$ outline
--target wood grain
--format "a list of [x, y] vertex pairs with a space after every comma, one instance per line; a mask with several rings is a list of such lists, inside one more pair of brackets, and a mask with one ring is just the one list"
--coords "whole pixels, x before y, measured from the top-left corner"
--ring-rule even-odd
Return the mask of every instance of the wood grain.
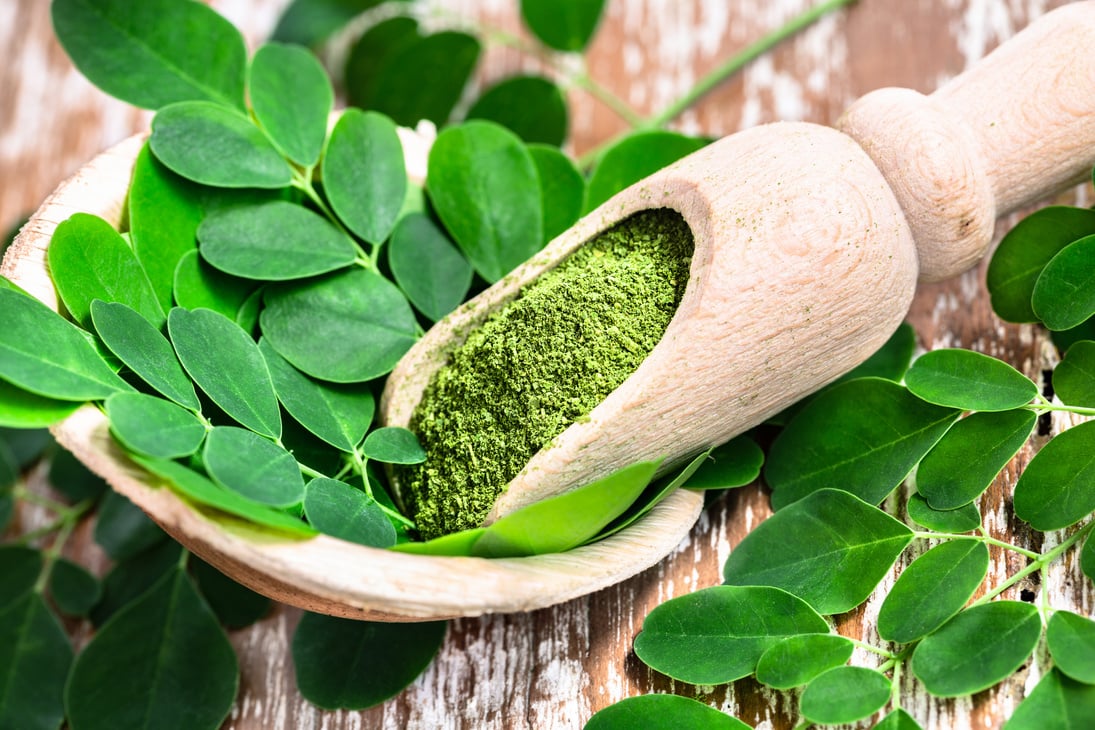
[[[298, 612], [281, 607], [253, 628], [232, 634], [243, 672], [239, 702], [224, 727], [232, 730], [390, 728], [578, 728], [594, 711], [628, 695], [667, 691], [697, 697], [754, 725], [788, 729], [795, 724], [795, 697], [765, 693], [749, 681], [702, 691], [655, 675], [634, 658], [630, 646], [646, 612], [665, 599], [719, 582], [719, 567], [734, 545], [769, 513], [763, 489], [754, 486], [727, 495], [703, 515], [689, 539], [661, 564], [624, 583], [556, 607], [539, 611], [454, 621], [438, 659], [409, 690], [380, 707], [363, 712], [320, 712], [296, 693], [288, 646]], [[712, 92], [675, 124], [685, 131], [721, 135], [776, 119], [834, 123], [847, 104], [873, 88], [897, 85], [929, 93], [1042, 12], [1063, 2], [1039, 0], [862, 0], [850, 10], [824, 20]], [[49, 29], [48, 4], [40, 0], [0, 1], [0, 44], [7, 62], [0, 67], [0, 223], [5, 230], [36, 208], [57, 183], [95, 154], [146, 124], [146, 115], [104, 98], [68, 66]], [[812, 3], [805, 0], [613, 0], [587, 61], [590, 74], [645, 114], [662, 107], [726, 57]], [[1002, 325], [989, 309], [982, 266], [954, 280], [920, 287], [909, 316], [923, 347], [964, 346], [1002, 358], [1039, 380], [1055, 356], [1043, 333], [1029, 326]], [[1043, 652], [1028, 667], [1004, 686], [965, 699], [945, 701], [930, 699], [907, 673], [902, 680], [906, 708], [927, 728], [997, 728], [1048, 664]], [[983, 499], [986, 524], [995, 536], [1041, 547], [1006, 508], [1015, 479], [1044, 436], [1022, 452]], [[572, 144], [579, 153], [625, 128], [613, 113], [573, 88]], [[1091, 615], [1095, 594], [1075, 561], [1067, 561], [1048, 572], [1050, 603]], [[431, 8], [519, 32], [512, 0], [433, 0]], [[228, 0], [213, 3], [255, 39], [265, 36], [284, 0]], [[489, 49], [481, 81], [541, 65], [506, 48]], [[840, 632], [860, 637], [878, 613], [879, 597], [839, 621]], [[105, 562], [83, 529], [71, 553], [101, 568]], [[995, 551], [991, 573], [994, 581], [1022, 564]], [[1058, 201], [1091, 203], [1087, 189]], [[1017, 586], [1004, 597], [1022, 599], [1024, 586]], [[20, 525], [28, 528], [36, 516], [23, 513]], [[997, 237], [1017, 218], [997, 224]]]

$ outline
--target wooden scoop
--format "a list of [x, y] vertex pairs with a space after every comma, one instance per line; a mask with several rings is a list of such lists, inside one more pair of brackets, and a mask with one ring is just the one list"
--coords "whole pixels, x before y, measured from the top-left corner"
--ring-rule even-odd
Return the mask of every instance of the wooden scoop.
[[431, 329], [402, 359], [387, 383], [380, 412], [388, 425], [406, 426], [431, 377], [472, 328], [595, 235], [641, 209], [670, 208], [680, 213], [692, 230], [696, 246], [689, 283], [678, 310], [659, 343], [629, 379], [528, 463], [497, 500], [487, 522], [525, 505], [579, 486], [636, 461], [667, 457], [667, 465], [730, 439], [854, 368], [881, 346], [905, 317], [918, 279], [932, 281], [958, 274], [975, 264], [989, 248], [996, 218], [1082, 180], [1095, 161], [1095, 2], [1078, 2], [1053, 11], [929, 97], [904, 89], [883, 89], [861, 98], [832, 129], [806, 123], [770, 124], [724, 138], [623, 191], [578, 222], [527, 263]]

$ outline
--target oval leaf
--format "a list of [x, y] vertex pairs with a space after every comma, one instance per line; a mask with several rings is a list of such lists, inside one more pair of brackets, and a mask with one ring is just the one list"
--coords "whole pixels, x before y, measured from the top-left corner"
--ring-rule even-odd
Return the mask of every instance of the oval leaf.
[[248, 90], [253, 112], [259, 123], [285, 156], [304, 167], [313, 166], [319, 158], [326, 135], [328, 117], [333, 106], [334, 92], [325, 69], [311, 52], [301, 47], [268, 42], [258, 49], [251, 60], [248, 79]]
[[686, 489], [725, 489], [744, 486], [753, 482], [759, 477], [765, 454], [753, 440], [745, 436], [739, 436], [724, 444], [715, 448], [683, 485]]
[[1055, 611], [1048, 622], [1046, 637], [1047, 645], [1057, 669], [1072, 679], [1087, 684], [1095, 684], [1095, 621], [1083, 616], [1066, 611]]
[[118, 393], [106, 400], [106, 410], [112, 433], [119, 442], [128, 449], [148, 456], [169, 459], [191, 455], [199, 448], [205, 436], [205, 424], [191, 412], [167, 400], [139, 393]]
[[582, 51], [589, 42], [597, 26], [603, 11], [605, 0], [521, 0], [520, 6], [522, 18], [537, 38], [550, 47], [562, 51]]
[[757, 680], [774, 689], [786, 690], [806, 684], [827, 670], [847, 663], [853, 653], [854, 645], [851, 640], [841, 636], [830, 634], [807, 634], [787, 638], [772, 646], [760, 657], [756, 670]]
[[177, 265], [174, 277], [174, 297], [178, 306], [191, 310], [203, 308], [215, 311], [234, 321], [246, 303], [256, 290], [255, 281], [238, 278], [217, 270], [205, 261], [196, 249], [183, 255]]
[[1005, 411], [1028, 404], [1038, 393], [1037, 387], [1031, 380], [1000, 360], [972, 351], [960, 349], [938, 349], [926, 353], [916, 360], [905, 375], [905, 382], [910, 391], [925, 401], [939, 405], [967, 410], [986, 411]]
[[1058, 252], [1047, 264], [1036, 281], [1032, 296], [1032, 306], [1035, 313], [1048, 329], [1057, 331], [1070, 329], [1081, 324], [1095, 313], [1095, 235], [1090, 235], [1073, 242]]
[[54, 603], [61, 612], [71, 616], [86, 616], [100, 599], [102, 591], [102, 586], [99, 580], [82, 566], [61, 557], [54, 564], [50, 573], [49, 586], [50, 595]]
[[42, 552], [36, 549], [8, 544], [0, 545], [0, 573], [4, 578], [4, 589], [0, 594], [0, 610], [3, 610], [32, 591], [43, 567]]
[[50, 484], [72, 502], [98, 499], [108, 491], [109, 487], [103, 479], [91, 471], [71, 453], [65, 450], [57, 449], [51, 455], [48, 474]]
[[605, 151], [598, 161], [589, 180], [583, 212], [590, 212], [617, 193], [681, 158], [705, 146], [706, 140], [690, 137], [674, 132], [655, 130], [634, 133], [615, 143]]
[[540, 184], [543, 218], [543, 237], [545, 241], [551, 241], [577, 221], [582, 212], [585, 194], [585, 180], [580, 172], [568, 156], [555, 147], [541, 144], [528, 145], [528, 150], [536, 167]]
[[1095, 686], [1076, 682], [1056, 670], [1052, 670], [1045, 675], [1026, 698], [1020, 704], [1004, 726], [1005, 730], [1082, 730], [1089, 727], [1095, 719]]
[[19, 429], [34, 429], [50, 426], [63, 420], [77, 410], [82, 404], [77, 401], [65, 401], [44, 397], [19, 388], [0, 379], [0, 427]]
[[396, 543], [396, 532], [389, 519], [374, 499], [360, 490], [340, 481], [326, 478], [317, 478], [309, 482], [305, 491], [304, 506], [305, 515], [311, 525], [324, 534], [359, 544], [375, 547], [388, 547]]
[[473, 274], [471, 266], [442, 230], [438, 228], [428, 216], [420, 213], [412, 213], [401, 218], [393, 231], [388, 250], [388, 260], [395, 281], [415, 307], [432, 321], [437, 321], [457, 307], [466, 297], [471, 285]]
[[1014, 490], [1014, 513], [1037, 530], [1044, 531], [1061, 529], [1077, 522], [1095, 510], [1095, 422], [1086, 422], [1062, 432], [1042, 447], [1019, 477]]
[[898, 709], [889, 713], [881, 720], [873, 726], [873, 730], [922, 730], [921, 726], [916, 721], [916, 720], [903, 709]]
[[627, 698], [594, 713], [582, 730], [748, 730], [750, 726], [694, 699], [671, 694], [652, 694]]
[[56, 730], [64, 718], [63, 692], [73, 657], [73, 650], [61, 625], [48, 608], [40, 593], [29, 592], [0, 611], [0, 727], [28, 730]]
[[366, 437], [362, 446], [362, 451], [367, 458], [386, 463], [397, 464], [417, 464], [425, 461], [426, 455], [414, 433], [404, 428], [398, 427], [383, 427], [373, 431]]
[[914, 652], [911, 663], [912, 671], [932, 694], [941, 697], [954, 697], [972, 694], [988, 688], [1008, 677], [1029, 657], [1041, 635], [1041, 622], [1036, 606], [1016, 601], [995, 601], [966, 609], [934, 633], [923, 639]]
[[566, 138], [568, 126], [568, 113], [565, 99], [561, 90], [548, 79], [538, 76], [515, 76], [504, 79], [485, 90], [467, 112], [466, 119], [482, 119], [496, 123], [508, 129], [527, 143], [541, 143], [558, 147]]
[[909, 518], [916, 524], [933, 531], [949, 533], [962, 533], [974, 530], [981, 526], [981, 515], [980, 511], [975, 503], [968, 503], [958, 508], [949, 510], [937, 510], [931, 507], [925, 498], [919, 494], [914, 494], [909, 499], [906, 506]]
[[842, 666], [828, 670], [812, 681], [803, 692], [800, 706], [803, 717], [814, 723], [825, 724], [850, 723], [872, 715], [889, 701], [892, 688], [889, 680], [879, 672], [864, 667]]
[[1095, 341], [1083, 340], [1076, 342], [1069, 347], [1064, 358], [1053, 371], [1052, 382], [1055, 394], [1067, 405], [1089, 407], [1095, 407]]
[[97, 516], [93, 538], [112, 560], [123, 561], [136, 557], [152, 547], [167, 539], [166, 533], [139, 508], [125, 496], [113, 491], [108, 491], [102, 496]]
[[250, 431], [233, 427], [215, 427], [208, 434], [203, 452], [203, 460], [210, 477], [223, 487], [257, 502], [277, 507], [291, 507], [302, 503], [304, 495], [304, 484], [299, 465], [289, 452], [259, 435]]
[[256, 622], [269, 612], [272, 604], [271, 600], [241, 585], [210, 565], [191, 555], [188, 559], [191, 574], [201, 594], [216, 615], [219, 622], [227, 628], [234, 629], [246, 627]]
[[826, 634], [830, 630], [824, 619], [799, 598], [777, 588], [761, 587], [716, 586], [672, 599], [656, 607], [644, 620], [642, 631], [635, 639], [634, 649], [637, 656], [650, 667], [677, 680], [694, 684], [723, 684], [752, 674], [764, 652], [784, 638], [804, 634]]

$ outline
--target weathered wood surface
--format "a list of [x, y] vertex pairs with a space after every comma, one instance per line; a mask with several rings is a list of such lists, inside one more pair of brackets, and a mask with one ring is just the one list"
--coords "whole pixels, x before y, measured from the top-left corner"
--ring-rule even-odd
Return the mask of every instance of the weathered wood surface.
[[[702, 516], [690, 539], [660, 565], [623, 584], [548, 610], [454, 621], [439, 658], [407, 692], [368, 712], [322, 712], [305, 703], [296, 692], [288, 646], [298, 612], [282, 608], [254, 627], [232, 635], [243, 665], [240, 699], [225, 727], [235, 730], [318, 728], [578, 728], [596, 710], [627, 696], [664, 690], [696, 697], [698, 689], [673, 683], [648, 671], [629, 650], [644, 616], [662, 600], [719, 582], [719, 567], [729, 552], [768, 512], [763, 490], [751, 487], [731, 494]], [[676, 124], [685, 131], [719, 135], [778, 119], [832, 123], [852, 100], [875, 87], [899, 85], [928, 93], [1042, 12], [1061, 3], [1042, 0], [862, 0], [856, 6], [813, 27], [713, 92]], [[45, 0], [0, 0], [0, 43], [6, 63], [0, 66], [0, 228], [7, 230], [32, 211], [58, 183], [96, 153], [145, 125], [147, 116], [103, 97], [73, 70], [52, 38]], [[663, 107], [721, 60], [812, 3], [807, 0], [613, 0], [589, 58], [589, 73], [644, 113]], [[910, 315], [923, 347], [965, 346], [1003, 358], [1037, 379], [1054, 358], [1044, 335], [1030, 327], [1003, 325], [990, 313], [982, 266], [957, 279], [920, 288]], [[908, 710], [927, 728], [997, 727], [1034, 683], [1047, 659], [1038, 653], [1032, 667], [998, 689], [955, 701], [930, 700], [907, 673], [902, 679]], [[749, 681], [699, 694], [706, 702], [761, 727], [791, 728], [795, 721], [795, 697], [761, 692]], [[1029, 544], [1032, 536], [1004, 510], [1019, 470], [1034, 451], [1028, 447], [984, 498], [986, 525], [995, 536]], [[614, 114], [575, 89], [572, 141], [578, 152], [624, 128]], [[252, 43], [267, 34], [285, 0], [218, 0], [212, 4], [243, 28]], [[517, 32], [516, 0], [434, 0], [431, 7]], [[1050, 571], [1051, 604], [1092, 614], [1095, 595], [1073, 561]], [[538, 65], [509, 49], [493, 48], [486, 54], [484, 81]], [[838, 623], [843, 634], [860, 636], [881, 602], [873, 600]], [[100, 568], [106, 564], [85, 526], [74, 543], [73, 555]], [[991, 580], [1022, 567], [1021, 561], [994, 553]], [[1005, 595], [1019, 600], [1032, 585], [1020, 585]], [[30, 510], [22, 516], [24, 526], [36, 518]]]

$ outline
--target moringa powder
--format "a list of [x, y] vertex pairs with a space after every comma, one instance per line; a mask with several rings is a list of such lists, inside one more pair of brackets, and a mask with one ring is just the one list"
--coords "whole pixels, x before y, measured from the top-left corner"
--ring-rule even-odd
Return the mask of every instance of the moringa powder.
[[450, 361], [434, 374], [409, 423], [427, 453], [425, 463], [401, 471], [401, 494], [424, 539], [480, 526], [499, 494], [537, 452], [594, 408], [636, 369], [658, 342], [678, 307], [688, 281], [693, 247], [692, 233], [680, 215], [666, 208], [639, 212], [594, 238], [522, 290], [520, 297], [491, 314], [450, 357]]

